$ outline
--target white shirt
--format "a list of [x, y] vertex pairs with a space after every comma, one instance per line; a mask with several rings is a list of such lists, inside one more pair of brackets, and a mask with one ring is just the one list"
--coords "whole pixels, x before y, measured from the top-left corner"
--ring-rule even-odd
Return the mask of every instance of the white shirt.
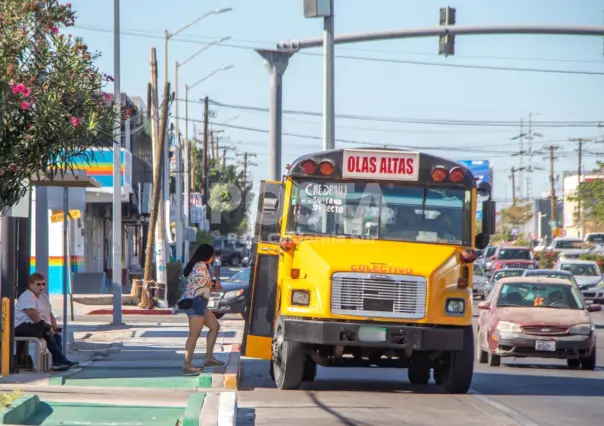
[[51, 325], [51, 318], [52, 310], [50, 302], [47, 295], [43, 293], [37, 298], [34, 293], [29, 290], [25, 290], [18, 299], [15, 309], [15, 315], [14, 326], [16, 327], [24, 323], [33, 323], [33, 320], [24, 311], [30, 309], [35, 309], [43, 321]]

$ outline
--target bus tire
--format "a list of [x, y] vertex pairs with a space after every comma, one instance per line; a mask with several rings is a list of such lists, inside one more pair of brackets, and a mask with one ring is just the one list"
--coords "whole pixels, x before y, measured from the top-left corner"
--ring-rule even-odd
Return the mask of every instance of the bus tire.
[[430, 379], [430, 366], [428, 358], [420, 352], [413, 352], [410, 364], [408, 367], [408, 378], [409, 382], [413, 385], [427, 385]]
[[307, 358], [304, 365], [303, 380], [305, 382], [313, 382], [315, 379], [317, 372], [317, 364], [309, 357], [307, 357]]
[[299, 342], [285, 341], [283, 338], [284, 325], [282, 317], [279, 316], [276, 323], [272, 344], [272, 360], [274, 375], [274, 380], [278, 389], [289, 390], [294, 390], [299, 388], [303, 380], [306, 357], [304, 344]]
[[463, 345], [462, 350], [449, 352], [447, 361], [443, 367], [443, 373], [442, 382], [445, 392], [453, 394], [466, 394], [470, 388], [472, 380], [475, 356], [473, 330], [471, 326], [463, 328]]

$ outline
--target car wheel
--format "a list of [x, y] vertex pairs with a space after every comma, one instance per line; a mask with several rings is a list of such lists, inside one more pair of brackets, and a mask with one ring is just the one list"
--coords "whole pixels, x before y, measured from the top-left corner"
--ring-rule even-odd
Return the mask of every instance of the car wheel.
[[501, 362], [501, 357], [498, 355], [488, 352], [487, 361], [488, 365], [492, 367], [499, 367]]
[[240, 261], [241, 261], [239, 256], [236, 255], [232, 257], [231, 262], [230, 262], [232, 266], [237, 267], [240, 265]]
[[581, 368], [584, 370], [594, 370], [596, 366], [596, 348], [594, 345], [594, 347], [591, 354], [587, 357], [580, 360], [581, 364]]
[[581, 363], [579, 359], [567, 359], [567, 364], [568, 368], [575, 369], [580, 367]]

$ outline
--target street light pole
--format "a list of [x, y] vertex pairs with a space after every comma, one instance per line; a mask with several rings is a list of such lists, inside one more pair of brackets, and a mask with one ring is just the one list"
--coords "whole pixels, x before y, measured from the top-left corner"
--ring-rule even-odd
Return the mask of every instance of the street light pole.
[[323, 93], [323, 149], [328, 150], [335, 149], [335, 69], [334, 28], [334, 18], [333, 14], [334, 6], [334, 1], [330, 0], [329, 3], [330, 10], [329, 15], [324, 17], [324, 70]]
[[116, 120], [114, 132], [113, 151], [113, 187], [112, 200], [113, 204], [112, 219], [112, 282], [113, 304], [113, 325], [122, 325], [122, 264], [121, 260], [122, 256], [122, 240], [121, 236], [122, 220], [121, 189], [121, 99], [120, 76], [120, 0], [114, 0], [114, 99], [116, 111]]
[[[210, 47], [230, 39], [230, 36], [219, 39], [207, 44], [197, 51], [183, 62], [175, 61], [175, 101], [176, 99], [175, 112], [176, 117], [175, 124], [175, 132], [177, 136], [176, 162], [177, 167], [175, 175], [176, 183], [175, 193], [176, 213], [175, 221], [176, 223], [176, 255], [179, 260], [183, 261], [183, 215], [184, 217], [184, 229], [188, 230], [190, 223], [190, 191], [189, 162], [190, 162], [188, 132], [188, 103], [187, 101], [188, 89], [185, 90], [185, 129], [184, 140], [181, 146], [180, 141], [179, 90], [179, 86], [178, 79], [179, 69]], [[184, 241], [184, 259], [189, 260], [189, 241]], [[184, 208], [181, 194], [182, 184], [184, 178]], [[184, 165], [181, 171], [181, 163], [183, 165], [181, 148], [184, 148]]]

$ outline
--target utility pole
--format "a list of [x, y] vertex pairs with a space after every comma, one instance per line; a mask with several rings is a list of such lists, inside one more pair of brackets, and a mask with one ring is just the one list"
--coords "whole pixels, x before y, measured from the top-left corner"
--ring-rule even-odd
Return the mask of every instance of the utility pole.
[[512, 205], [515, 206], [517, 202], [516, 191], [517, 191], [516, 184], [516, 173], [521, 171], [524, 168], [519, 168], [511, 167], [510, 171], [511, 173], [510, 178], [511, 176], [512, 188]]
[[204, 110], [203, 137], [202, 160], [202, 179], [201, 186], [202, 200], [202, 204], [207, 207], [209, 196], [207, 189], [208, 171], [208, 140], [210, 135], [208, 126], [209, 116], [209, 98], [206, 96], [204, 99]]
[[232, 151], [236, 151], [236, 148], [231, 146], [222, 146], [217, 148], [222, 149], [222, 168], [225, 169], [226, 169], [226, 157], [227, 151], [231, 150]]
[[[590, 138], [569, 138], [569, 141], [578, 143], [578, 147], [577, 151], [578, 153], [577, 186], [578, 190], [581, 182], [582, 170], [582, 166], [583, 144], [594, 140]], [[584, 226], [582, 214], [582, 205], [579, 197], [577, 200], [577, 217], [578, 227], [580, 231], [580, 237], [584, 237]]]
[[525, 170], [524, 165], [524, 156], [526, 153], [524, 150], [524, 139], [526, 135], [524, 132], [524, 123], [522, 118], [520, 121], [520, 133], [517, 135], [511, 138], [511, 140], [520, 140], [520, 150], [512, 156], [519, 156], [519, 165], [518, 169], [519, 173], [519, 182], [518, 191], [522, 197], [522, 184], [524, 180], [523, 171]]
[[257, 155], [252, 153], [246, 152], [237, 155], [243, 157], [243, 178], [244, 184], [247, 184], [247, 181], [249, 174], [248, 170], [250, 166], [257, 166], [257, 164], [250, 161], [249, 158], [253, 157], [257, 157]]
[[533, 131], [532, 122], [532, 113], [529, 113], [529, 118], [528, 131], [525, 137], [528, 141], [528, 154], [529, 165], [527, 171], [526, 189], [527, 195], [527, 199], [529, 201], [533, 198], [532, 183], [532, 173], [536, 170], [544, 170], [538, 167], [533, 168], [532, 163], [532, 157], [535, 155], [532, 150], [532, 140], [536, 137], [543, 137], [543, 134]]
[[549, 152], [550, 170], [550, 187], [551, 195], [550, 193], [551, 222], [557, 222], [557, 205], [555, 185], [555, 170], [554, 165], [557, 158], [554, 153], [561, 148], [553, 144], [546, 148]]

